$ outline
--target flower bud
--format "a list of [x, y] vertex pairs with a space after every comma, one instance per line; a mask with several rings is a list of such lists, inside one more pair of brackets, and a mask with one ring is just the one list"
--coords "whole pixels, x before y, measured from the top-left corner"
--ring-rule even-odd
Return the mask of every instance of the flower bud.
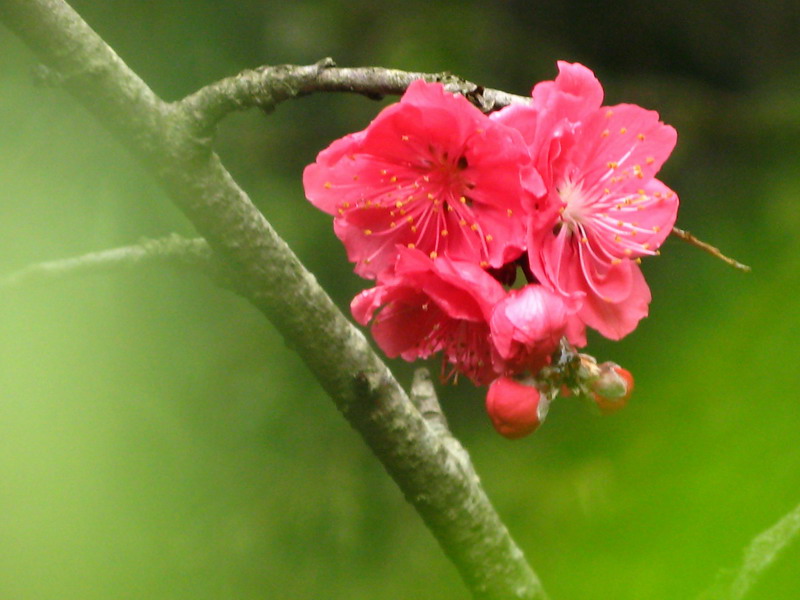
[[634, 381], [631, 373], [618, 365], [609, 362], [599, 365], [600, 375], [592, 385], [592, 393], [594, 401], [603, 414], [610, 414], [623, 408], [632, 394], [634, 387]]
[[493, 381], [489, 388], [486, 399], [486, 409], [495, 429], [502, 435], [510, 439], [518, 439], [531, 433], [543, 422], [549, 407], [549, 400], [542, 396], [536, 387], [528, 385], [507, 377], [502, 377]]

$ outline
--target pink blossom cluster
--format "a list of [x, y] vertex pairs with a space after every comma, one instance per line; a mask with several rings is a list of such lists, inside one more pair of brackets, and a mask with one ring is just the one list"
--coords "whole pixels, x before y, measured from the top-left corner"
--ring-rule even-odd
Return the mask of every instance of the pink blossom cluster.
[[629, 334], [647, 314], [651, 295], [638, 264], [641, 257], [655, 254], [675, 223], [678, 196], [654, 176], [676, 145], [676, 130], [660, 121], [657, 113], [629, 104], [603, 107], [603, 88], [590, 70], [579, 64], [559, 62], [557, 79], [536, 84], [529, 104], [516, 104], [486, 116], [463, 97], [446, 92], [441, 84], [414, 81], [399, 102], [386, 108], [363, 130], [333, 142], [305, 169], [303, 179], [307, 198], [318, 208], [334, 216], [334, 228], [358, 274], [376, 283], [353, 299], [351, 307], [355, 319], [364, 326], [371, 321], [373, 337], [388, 356], [413, 360], [442, 352], [447, 375], [461, 372], [479, 385], [526, 372], [534, 374], [546, 364], [563, 336], [574, 346], [585, 346], [587, 326], [614, 340]]

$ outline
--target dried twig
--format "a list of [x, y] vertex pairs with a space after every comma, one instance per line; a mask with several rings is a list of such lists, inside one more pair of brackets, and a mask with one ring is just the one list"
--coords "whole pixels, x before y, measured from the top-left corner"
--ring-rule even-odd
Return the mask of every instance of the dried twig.
[[745, 272], [750, 272], [752, 268], [725, 255], [717, 248], [699, 239], [688, 231], [681, 229], [677, 227], [673, 227], [672, 234], [681, 239], [721, 260], [738, 270]]

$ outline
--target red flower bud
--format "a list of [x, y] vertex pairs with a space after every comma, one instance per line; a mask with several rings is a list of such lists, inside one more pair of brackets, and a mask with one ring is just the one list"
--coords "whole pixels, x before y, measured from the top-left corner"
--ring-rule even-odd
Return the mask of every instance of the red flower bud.
[[531, 433], [544, 421], [549, 405], [547, 399], [542, 397], [538, 389], [530, 385], [526, 385], [508, 377], [502, 377], [492, 382], [487, 393], [486, 402], [487, 411], [494, 427], [500, 434], [510, 439], [518, 439]]
[[634, 387], [634, 380], [632, 374], [627, 370], [613, 363], [603, 363], [600, 367], [601, 375], [593, 384], [593, 395], [595, 403], [603, 414], [610, 414], [623, 408], [632, 394]]

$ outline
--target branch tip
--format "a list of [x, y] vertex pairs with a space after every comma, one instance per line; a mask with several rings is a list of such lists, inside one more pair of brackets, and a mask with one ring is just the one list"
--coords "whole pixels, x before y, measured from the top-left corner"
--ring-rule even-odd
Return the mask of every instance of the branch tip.
[[673, 227], [672, 234], [686, 242], [696, 247], [721, 260], [736, 269], [743, 272], [751, 272], [751, 267], [723, 254], [719, 249], [701, 240], [689, 232], [677, 227]]

